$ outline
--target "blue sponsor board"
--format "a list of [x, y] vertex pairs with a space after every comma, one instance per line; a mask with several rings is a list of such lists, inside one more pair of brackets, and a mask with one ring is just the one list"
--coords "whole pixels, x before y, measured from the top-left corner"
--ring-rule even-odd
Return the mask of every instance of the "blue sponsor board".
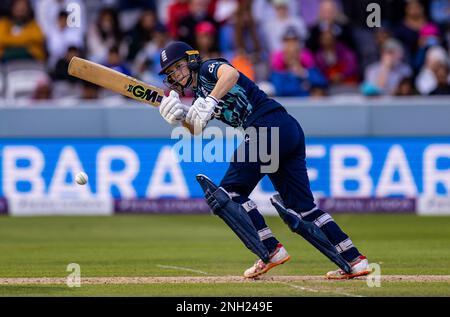
[[[236, 147], [217, 140], [203, 142], [204, 147], [192, 149], [191, 158], [195, 158], [198, 162], [179, 161], [180, 147], [177, 140], [163, 139], [38, 139], [19, 140], [2, 139], [0, 143], [0, 197], [22, 197], [82, 198], [107, 197], [131, 199], [136, 198], [199, 198], [203, 194], [195, 179], [195, 174], [204, 173], [218, 183], [226, 170], [228, 163], [202, 156], [205, 152], [223, 151], [214, 158], [221, 160], [233, 152], [228, 147]], [[312, 189], [317, 197], [391, 197], [450, 196], [450, 138], [378, 138], [374, 139], [310, 138], [307, 142], [307, 161]], [[74, 174], [83, 170], [89, 175], [89, 183], [83, 187], [74, 183]], [[266, 177], [257, 189], [260, 193], [270, 193], [274, 190]], [[222, 144], [224, 148], [210, 146], [212, 142]]]

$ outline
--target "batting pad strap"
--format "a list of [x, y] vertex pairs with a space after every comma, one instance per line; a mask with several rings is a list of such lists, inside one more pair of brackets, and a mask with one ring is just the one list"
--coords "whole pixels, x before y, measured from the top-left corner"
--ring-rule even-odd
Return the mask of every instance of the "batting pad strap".
[[[252, 210], [257, 208], [257, 206], [255, 202], [249, 199], [249, 200], [241, 204], [244, 209], [247, 213], [248, 212]], [[238, 197], [242, 196], [239, 193], [235, 192], [229, 192], [228, 194], [231, 199]]]
[[341, 253], [346, 251], [353, 247], [353, 245], [352, 241], [348, 238], [337, 245], [335, 246], [338, 252]]
[[316, 207], [318, 206], [314, 207], [314, 208], [310, 210], [305, 212], [301, 212], [300, 215], [303, 218], [311, 214], [320, 208]]
[[324, 213], [324, 214], [318, 217], [314, 222], [318, 227], [321, 227], [329, 222], [334, 221], [330, 214], [326, 213]]
[[261, 241], [265, 240], [269, 238], [273, 237], [273, 234], [269, 227], [267, 227], [258, 231], [258, 234], [261, 239]]
[[252, 210], [257, 208], [257, 206], [255, 202], [251, 200], [248, 200], [248, 201], [242, 204], [242, 206], [246, 211], [247, 212], [251, 211]]

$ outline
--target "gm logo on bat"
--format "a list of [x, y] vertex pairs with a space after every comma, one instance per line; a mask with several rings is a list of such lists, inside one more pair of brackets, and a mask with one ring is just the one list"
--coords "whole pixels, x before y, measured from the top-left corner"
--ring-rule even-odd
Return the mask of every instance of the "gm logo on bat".
[[128, 87], [127, 91], [131, 93], [132, 93], [133, 96], [143, 100], [150, 101], [153, 103], [162, 101], [163, 96], [159, 95], [157, 91], [152, 90], [148, 88], [146, 88], [141, 85], [133, 85], [129, 84]]

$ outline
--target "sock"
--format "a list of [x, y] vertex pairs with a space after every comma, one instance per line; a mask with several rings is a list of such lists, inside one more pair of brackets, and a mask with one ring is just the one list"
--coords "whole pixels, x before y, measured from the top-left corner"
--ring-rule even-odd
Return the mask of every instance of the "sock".
[[248, 214], [258, 232], [259, 235], [263, 243], [267, 248], [269, 251], [269, 253], [272, 253], [276, 248], [279, 242], [273, 235], [273, 234], [269, 227], [267, 226], [263, 217], [257, 209], [255, 208], [248, 212]]
[[342, 256], [347, 262], [351, 262], [361, 255], [357, 248], [353, 244], [348, 235], [344, 233], [331, 216], [327, 213], [319, 209], [318, 209], [308, 214], [303, 213], [302, 218], [307, 221], [313, 222], [320, 228]]
[[276, 248], [279, 242], [274, 236], [272, 232], [268, 226], [267, 226], [263, 217], [256, 207], [256, 204], [247, 197], [243, 196], [236, 196], [231, 199], [236, 202], [245, 205], [246, 210], [262, 241], [270, 253], [272, 253]]

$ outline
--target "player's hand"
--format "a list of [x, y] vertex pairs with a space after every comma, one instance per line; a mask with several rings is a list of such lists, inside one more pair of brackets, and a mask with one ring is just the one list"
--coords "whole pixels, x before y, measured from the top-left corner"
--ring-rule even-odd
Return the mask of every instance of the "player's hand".
[[187, 113], [190, 107], [181, 103], [178, 93], [173, 90], [171, 90], [168, 97], [164, 97], [159, 107], [160, 115], [170, 124], [174, 124], [181, 121], [185, 118]]
[[210, 96], [204, 98], [197, 98], [194, 103], [190, 108], [186, 116], [186, 120], [185, 121], [196, 129], [203, 129], [207, 124], [209, 120], [211, 120], [214, 110], [218, 103], [218, 101], [214, 98]]

